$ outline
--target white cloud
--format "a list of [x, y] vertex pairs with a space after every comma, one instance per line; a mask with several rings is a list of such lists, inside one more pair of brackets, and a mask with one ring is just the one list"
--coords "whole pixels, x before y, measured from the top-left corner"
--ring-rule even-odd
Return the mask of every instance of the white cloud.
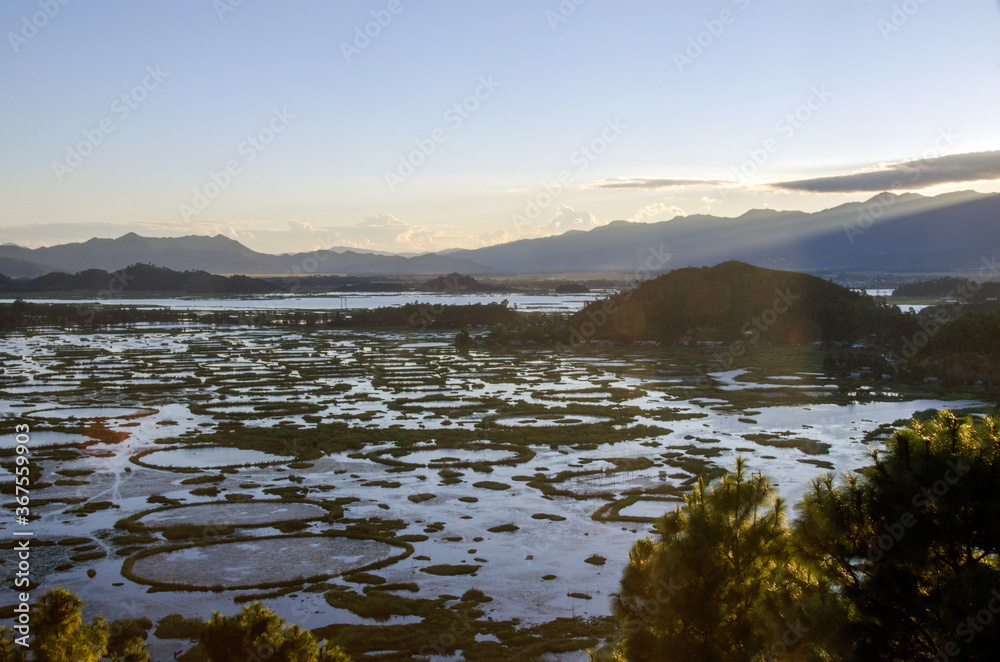
[[669, 220], [678, 216], [685, 216], [684, 210], [676, 206], [668, 205], [662, 202], [647, 205], [637, 210], [628, 220], [632, 222], [644, 222], [651, 223]]
[[590, 212], [582, 210], [576, 210], [564, 205], [560, 205], [557, 209], [554, 218], [546, 225], [547, 234], [560, 234], [572, 230], [590, 230], [605, 225], [605, 223], [597, 218]]

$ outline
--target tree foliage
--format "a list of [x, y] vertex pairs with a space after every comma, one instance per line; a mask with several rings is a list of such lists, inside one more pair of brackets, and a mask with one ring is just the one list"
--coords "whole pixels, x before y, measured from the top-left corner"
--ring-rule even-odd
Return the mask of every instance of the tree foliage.
[[76, 595], [65, 589], [57, 587], [44, 594], [34, 609], [32, 619], [34, 638], [31, 648], [34, 653], [36, 662], [97, 662], [106, 653], [109, 631], [107, 621], [99, 617], [88, 623], [84, 622], [82, 614], [82, 602]]
[[[840, 625], [857, 645], [857, 660], [903, 660], [932, 659], [941, 653], [951, 657], [960, 649], [964, 660], [990, 659], [1000, 640], [1000, 632], [992, 620], [1000, 614], [1000, 439], [995, 418], [961, 419], [942, 411], [936, 418], [898, 432], [884, 453], [876, 453], [872, 467], [838, 487], [829, 476], [815, 482], [811, 491], [804, 496], [796, 532], [801, 556], [836, 586], [850, 607], [849, 617]], [[984, 608], [991, 623], [982, 624]]]
[[615, 654], [629, 660], [751, 660], [774, 639], [773, 626], [782, 619], [764, 597], [782, 589], [788, 591], [798, 582], [790, 558], [789, 535], [785, 520], [785, 506], [772, 485], [762, 476], [749, 474], [744, 460], [737, 460], [735, 470], [709, 488], [702, 480], [680, 509], [662, 519], [660, 540], [640, 540], [631, 551], [621, 584], [621, 591], [613, 600], [613, 609], [625, 632]]
[[621, 626], [621, 635], [611, 650], [601, 654], [616, 660], [850, 660], [854, 661], [993, 660], [1000, 639], [1000, 501], [1000, 431], [997, 418], [958, 418], [946, 411], [925, 422], [914, 421], [873, 457], [874, 465], [838, 483], [832, 474], [817, 479], [798, 507], [800, 515], [792, 527], [786, 524], [781, 503], [764, 477], [747, 477], [744, 462], [712, 488], [700, 483], [681, 509], [664, 520], [660, 540], [640, 540], [631, 551], [613, 607]]
[[200, 641], [212, 662], [243, 662], [248, 659], [266, 659], [272, 662], [351, 662], [344, 651], [328, 642], [320, 648], [316, 639], [309, 631], [301, 629], [298, 625], [287, 625], [284, 620], [258, 601], [244, 606], [240, 613], [233, 616], [225, 616], [215, 611], [202, 632]]

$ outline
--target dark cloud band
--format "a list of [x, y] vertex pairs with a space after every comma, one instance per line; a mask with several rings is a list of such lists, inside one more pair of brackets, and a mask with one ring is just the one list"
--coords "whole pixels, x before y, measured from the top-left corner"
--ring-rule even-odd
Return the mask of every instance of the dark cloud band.
[[704, 185], [715, 186], [736, 183], [724, 180], [680, 179], [650, 178], [616, 178], [601, 180], [593, 183], [591, 187], [606, 189], [645, 189], [650, 190]]
[[897, 163], [873, 170], [845, 175], [773, 183], [772, 187], [780, 189], [821, 193], [878, 192], [884, 191], [924, 189], [935, 185], [1000, 179], [1000, 151], [989, 151], [945, 156]]

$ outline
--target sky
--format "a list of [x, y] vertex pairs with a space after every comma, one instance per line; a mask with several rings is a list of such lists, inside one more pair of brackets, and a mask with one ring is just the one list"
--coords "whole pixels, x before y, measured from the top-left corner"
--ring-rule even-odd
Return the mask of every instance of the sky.
[[614, 220], [654, 222], [698, 214], [736, 216], [756, 207], [813, 211], [867, 199], [884, 190], [932, 195], [955, 190], [1000, 191], [1000, 4], [995, 0], [840, 0], [837, 4], [783, 0], [506, 0], [502, 1], [134, 0], [4, 0], [0, 10], [0, 242], [36, 247], [136, 232], [144, 236], [227, 235], [258, 251], [274, 253], [340, 247], [410, 254], [480, 246], [597, 227]]

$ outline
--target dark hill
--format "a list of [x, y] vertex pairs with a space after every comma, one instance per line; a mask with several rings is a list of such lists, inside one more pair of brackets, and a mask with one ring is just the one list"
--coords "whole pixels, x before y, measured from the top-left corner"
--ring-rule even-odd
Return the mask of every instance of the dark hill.
[[243, 276], [222, 277], [202, 271], [191, 271], [179, 272], [146, 264], [136, 264], [114, 273], [98, 269], [91, 269], [74, 274], [52, 273], [29, 280], [0, 280], [0, 291], [13, 293], [76, 292], [122, 294], [149, 293], [218, 294], [253, 294], [280, 291], [278, 286], [260, 279]]
[[684, 339], [728, 342], [742, 340], [780, 345], [790, 345], [820, 341], [852, 342], [871, 339], [887, 340], [904, 336], [913, 322], [897, 309], [878, 302], [873, 298], [816, 277], [800, 273], [765, 269], [734, 261], [711, 267], [679, 269], [587, 306], [570, 320], [575, 342], [592, 338], [627, 342], [653, 340], [670, 343]]
[[452, 273], [445, 276], [440, 276], [424, 283], [417, 288], [418, 291], [429, 292], [440, 292], [444, 293], [453, 292], [478, 292], [487, 291], [488, 288], [485, 287], [475, 279], [469, 276], [456, 273]]

